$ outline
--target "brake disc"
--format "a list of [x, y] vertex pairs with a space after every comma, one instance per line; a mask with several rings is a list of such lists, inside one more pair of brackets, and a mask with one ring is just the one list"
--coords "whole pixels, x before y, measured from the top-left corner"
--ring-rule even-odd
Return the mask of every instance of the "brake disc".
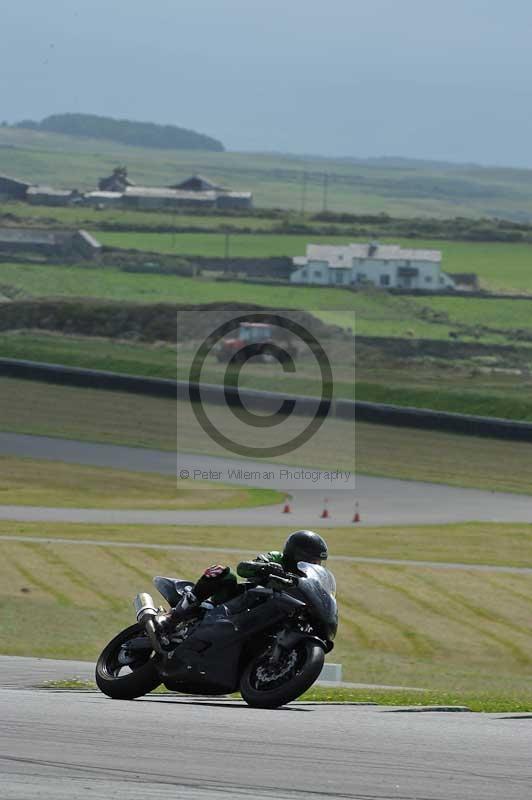
[[256, 674], [257, 680], [262, 683], [271, 682], [278, 680], [292, 670], [297, 660], [297, 653], [294, 648], [288, 655], [281, 668], [276, 670], [275, 667], [269, 669], [261, 666], [257, 669]]

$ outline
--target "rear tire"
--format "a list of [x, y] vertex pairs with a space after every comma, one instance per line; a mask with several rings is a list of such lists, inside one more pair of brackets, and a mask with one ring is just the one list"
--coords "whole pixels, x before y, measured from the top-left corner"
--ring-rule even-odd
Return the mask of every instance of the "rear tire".
[[[248, 705], [259, 708], [276, 708], [294, 700], [310, 688], [319, 676], [323, 667], [325, 655], [323, 648], [313, 641], [306, 639], [299, 642], [296, 646], [287, 656], [293, 658], [292, 653], [296, 654], [295, 664], [286, 674], [286, 680], [260, 680], [260, 672], [268, 663], [268, 653], [264, 652], [259, 656], [251, 660], [245, 668], [241, 678], [240, 689], [243, 698]], [[270, 689], [267, 684], [272, 684]]]
[[162, 680], [152, 659], [153, 651], [146, 649], [146, 657], [142, 656], [144, 651], [139, 651], [139, 661], [130, 665], [131, 671], [120, 675], [121, 666], [118, 660], [118, 656], [123, 645], [127, 642], [143, 635], [143, 629], [138, 623], [124, 630], [111, 640], [102, 652], [96, 664], [95, 677], [99, 689], [110, 698], [117, 699], [124, 699], [129, 700], [145, 695], [161, 684]]

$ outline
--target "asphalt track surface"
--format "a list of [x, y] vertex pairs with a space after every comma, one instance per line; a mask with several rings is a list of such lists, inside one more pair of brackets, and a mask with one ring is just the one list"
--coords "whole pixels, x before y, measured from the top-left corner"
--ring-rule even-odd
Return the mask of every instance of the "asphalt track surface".
[[[258, 800], [284, 800], [346, 798], [365, 800], [526, 800], [532, 796], [532, 715], [504, 715], [439, 712], [412, 713], [407, 709], [352, 705], [293, 704], [275, 711], [255, 710], [233, 700], [153, 695], [134, 702], [112, 701], [100, 694], [17, 688], [3, 658], [0, 682], [0, 797], [5, 800], [76, 800], [87, 797], [168, 800], [209, 800], [248, 797]], [[39, 660], [27, 659], [26, 678], [42, 676]]]
[[[290, 481], [277, 477], [266, 482], [260, 477], [239, 478], [229, 474], [229, 469], [244, 469], [260, 473], [269, 468], [278, 476], [280, 465], [186, 455], [187, 468], [221, 473], [223, 482], [239, 485], [266, 486], [292, 493], [292, 515], [281, 515], [281, 506], [235, 509], [191, 511], [144, 511], [46, 508], [17, 506], [0, 506], [0, 518], [23, 521], [90, 522], [108, 524], [179, 524], [259, 526], [277, 526], [289, 522], [292, 527], [330, 527], [350, 524], [358, 501], [362, 524], [370, 525], [429, 524], [469, 521], [514, 522], [532, 522], [532, 496], [449, 487], [444, 485], [357, 475], [355, 492], [336, 488], [327, 492], [330, 518], [321, 519], [324, 502], [324, 490], [315, 490], [312, 478]], [[0, 455], [8, 455], [44, 459], [142, 472], [176, 474], [178, 458], [176, 453], [138, 448], [88, 443], [55, 438], [0, 433]]]

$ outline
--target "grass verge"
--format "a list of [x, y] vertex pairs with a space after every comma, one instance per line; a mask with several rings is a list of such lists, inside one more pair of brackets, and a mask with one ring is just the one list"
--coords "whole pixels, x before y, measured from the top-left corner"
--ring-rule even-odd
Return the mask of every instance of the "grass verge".
[[206, 481], [194, 481], [189, 485], [182, 480], [177, 487], [174, 477], [150, 473], [133, 472], [32, 459], [0, 456], [0, 505], [19, 505], [74, 508], [141, 509], [177, 509], [238, 508], [279, 503], [283, 500], [283, 495], [273, 490], [248, 487], [237, 487]]
[[528, 698], [493, 694], [477, 694], [447, 691], [425, 691], [415, 692], [403, 690], [356, 689], [348, 688], [334, 688], [315, 686], [299, 699], [305, 701], [337, 703], [374, 703], [385, 706], [394, 706], [425, 707], [436, 706], [454, 708], [465, 707], [474, 712], [504, 713], [527, 712], [532, 711], [532, 692]]
[[[514, 697], [506, 695], [488, 694], [476, 694], [447, 691], [417, 691], [377, 689], [358, 689], [343, 687], [332, 687], [314, 686], [299, 698], [297, 702], [305, 702], [339, 704], [375, 704], [380, 706], [407, 707], [418, 709], [436, 707], [440, 710], [468, 710], [472, 712], [495, 713], [532, 713], [532, 694], [528, 697]], [[93, 691], [97, 688], [94, 681], [72, 678], [61, 680], [49, 681], [39, 688], [81, 691]], [[163, 688], [155, 690], [155, 693], [174, 694]]]

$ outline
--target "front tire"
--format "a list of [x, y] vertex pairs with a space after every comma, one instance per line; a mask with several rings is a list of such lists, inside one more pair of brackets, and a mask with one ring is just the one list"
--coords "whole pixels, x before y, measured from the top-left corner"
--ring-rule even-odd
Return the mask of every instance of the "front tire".
[[144, 630], [138, 623], [124, 630], [111, 640], [103, 650], [96, 664], [95, 677], [98, 687], [103, 693], [112, 698], [129, 700], [145, 695], [157, 687], [162, 681], [152, 658], [153, 652], [150, 647], [138, 651], [137, 657], [128, 664], [123, 664], [119, 659], [119, 655], [127, 643], [144, 635]]
[[287, 652], [279, 664], [272, 665], [269, 660], [269, 651], [264, 652], [259, 656], [251, 660], [245, 668], [241, 678], [240, 689], [243, 698], [248, 705], [259, 708], [276, 708], [292, 701], [309, 689], [319, 676], [323, 667], [325, 655], [323, 648], [311, 640], [302, 640], [291, 650]]

